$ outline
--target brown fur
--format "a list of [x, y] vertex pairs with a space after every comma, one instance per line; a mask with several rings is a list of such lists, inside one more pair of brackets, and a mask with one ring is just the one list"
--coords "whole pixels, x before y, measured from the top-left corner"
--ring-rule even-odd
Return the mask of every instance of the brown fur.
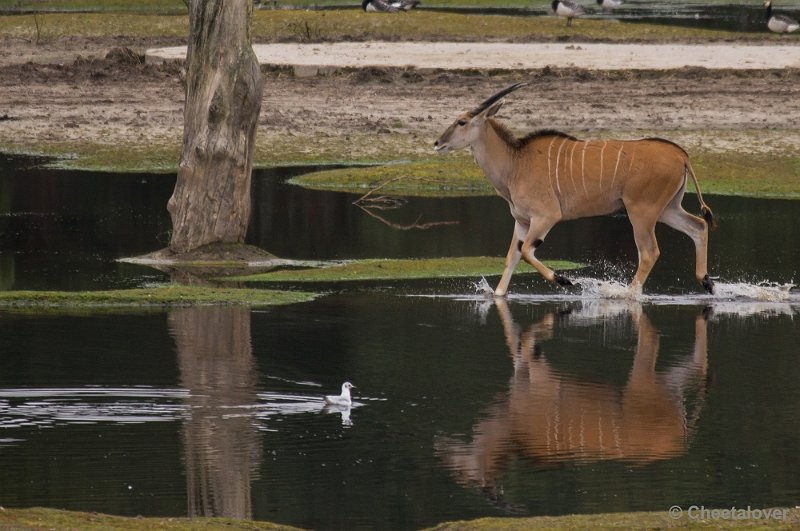
[[[639, 256], [639, 264], [632, 283], [633, 291], [640, 291], [660, 253], [654, 231], [656, 222], [662, 222], [688, 235], [694, 241], [696, 253], [695, 276], [707, 290], [713, 292], [713, 283], [707, 272], [707, 249], [708, 229], [713, 223], [712, 211], [703, 200], [699, 185], [685, 150], [673, 142], [658, 138], [635, 140], [582, 140], [558, 131], [540, 131], [518, 138], [504, 125], [493, 118], [502, 104], [500, 100], [475, 115], [464, 113], [440, 137], [434, 145], [440, 150], [452, 150], [470, 146], [476, 160], [500, 196], [508, 201], [516, 223], [503, 275], [495, 291], [498, 296], [505, 295], [514, 269], [522, 257], [548, 280], [569, 285], [569, 280], [555, 273], [535, 257], [533, 241], [542, 241], [558, 221], [609, 214], [625, 207], [632, 225]], [[701, 207], [702, 218], [685, 213], [681, 204], [688, 176], [692, 178]]]
[[[472, 428], [472, 439], [469, 443], [447, 439], [437, 441], [437, 454], [457, 473], [464, 484], [491, 483], [500, 478], [513, 452], [536, 463], [590, 462], [609, 460], [623, 460], [641, 465], [681, 455], [686, 451], [705, 397], [707, 368], [707, 323], [701, 314], [695, 318], [693, 351], [677, 369], [656, 370], [660, 336], [645, 314], [637, 315], [641, 308], [631, 307], [631, 317], [638, 336], [633, 362], [626, 384], [621, 386], [590, 381], [554, 370], [539, 345], [551, 337], [558, 316], [550, 314], [523, 330], [514, 322], [507, 303], [500, 298], [496, 305], [501, 319], [514, 368], [508, 391], [484, 413]], [[684, 395], [696, 392], [700, 401], [691, 416], [683, 406]]]

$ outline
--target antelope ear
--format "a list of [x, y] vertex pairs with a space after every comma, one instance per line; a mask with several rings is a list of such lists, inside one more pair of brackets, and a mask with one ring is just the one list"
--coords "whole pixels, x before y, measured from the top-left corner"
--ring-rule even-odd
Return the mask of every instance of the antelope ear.
[[483, 114], [487, 117], [491, 117], [495, 115], [500, 109], [504, 103], [504, 100], [500, 100], [494, 104], [489, 107]]

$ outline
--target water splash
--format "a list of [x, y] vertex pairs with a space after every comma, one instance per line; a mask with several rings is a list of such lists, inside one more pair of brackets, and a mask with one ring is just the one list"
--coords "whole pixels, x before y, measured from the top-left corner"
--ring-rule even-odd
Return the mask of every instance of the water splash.
[[715, 289], [715, 298], [730, 299], [734, 300], [741, 299], [746, 299], [765, 302], [784, 302], [790, 299], [792, 289], [795, 285], [791, 283], [784, 284], [769, 282], [763, 282], [755, 284], [741, 282], [739, 283], [723, 283], [717, 282]]
[[574, 279], [573, 283], [580, 287], [580, 296], [583, 298], [617, 299], [635, 301], [642, 300], [642, 291], [640, 286], [633, 288], [627, 284], [616, 280], [605, 280], [586, 277], [582, 277]]
[[473, 283], [473, 286], [477, 294], [488, 295], [494, 295], [494, 290], [488, 282], [485, 277], [481, 277], [480, 281]]

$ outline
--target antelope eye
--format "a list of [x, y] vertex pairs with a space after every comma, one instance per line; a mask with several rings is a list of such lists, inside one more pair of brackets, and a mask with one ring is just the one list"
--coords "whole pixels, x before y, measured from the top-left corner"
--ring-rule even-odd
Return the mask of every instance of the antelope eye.
[[464, 120], [458, 120], [457, 123], [457, 125], [462, 126], [466, 125], [467, 122]]

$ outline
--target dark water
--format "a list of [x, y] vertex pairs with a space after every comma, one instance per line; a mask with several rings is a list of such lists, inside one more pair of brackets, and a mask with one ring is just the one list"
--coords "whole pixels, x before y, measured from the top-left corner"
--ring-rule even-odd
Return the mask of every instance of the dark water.
[[[721, 224], [711, 237], [711, 267], [730, 288], [727, 296], [706, 297], [693, 285], [691, 242], [668, 229], [659, 232], [662, 255], [641, 303], [601, 298], [586, 292], [557, 292], [533, 275], [515, 277], [511, 301], [494, 303], [475, 294], [473, 280], [355, 285], [307, 304], [256, 310], [240, 307], [178, 309], [81, 314], [0, 312], [0, 505], [7, 507], [45, 506], [128, 515], [214, 515], [264, 519], [319, 529], [418, 528], [445, 520], [494, 515], [548, 515], [638, 510], [666, 511], [671, 505], [718, 507], [794, 507], [800, 500], [800, 370], [796, 361], [800, 332], [797, 296], [758, 288], [754, 282], [790, 283], [797, 275], [799, 232], [796, 202], [707, 197]], [[161, 274], [113, 261], [162, 246], [170, 224], [164, 208], [175, 181], [171, 176], [89, 174], [20, 168], [17, 160], [0, 167], [0, 259], [3, 289], [77, 289], [133, 286], [166, 280]], [[316, 258], [502, 255], [512, 229], [506, 205], [497, 198], [418, 200], [387, 214], [394, 222], [456, 220], [460, 223], [422, 231], [397, 231], [358, 210], [348, 194], [308, 192], [282, 183], [290, 169], [258, 174], [250, 241], [285, 257]], [[592, 267], [575, 275], [628, 278], [636, 255], [624, 216], [562, 224], [550, 234], [541, 254], [591, 263]], [[357, 387], [355, 408], [326, 412], [322, 399], [349, 378]]]

